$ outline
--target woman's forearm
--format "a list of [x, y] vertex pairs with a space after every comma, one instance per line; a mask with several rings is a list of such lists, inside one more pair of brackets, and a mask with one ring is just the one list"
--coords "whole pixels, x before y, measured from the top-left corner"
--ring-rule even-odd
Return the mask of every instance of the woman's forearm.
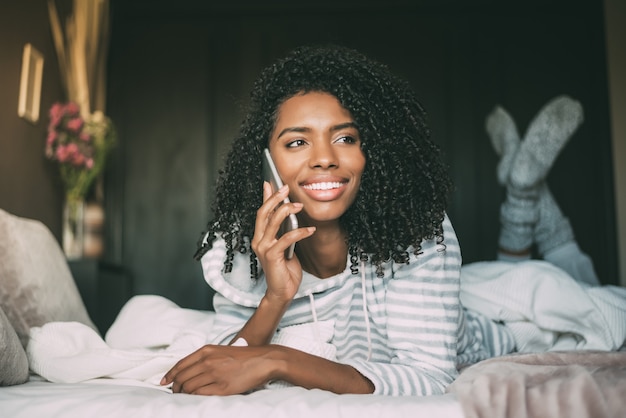
[[267, 357], [272, 364], [272, 380], [280, 380], [309, 389], [317, 388], [330, 391], [339, 394], [366, 394], [373, 393], [374, 389], [372, 382], [351, 366], [343, 364], [287, 347], [276, 345], [269, 345], [270, 352]]
[[167, 372], [161, 382], [162, 386], [172, 384], [172, 392], [179, 393], [210, 395], [230, 395], [243, 393], [260, 388], [271, 381], [284, 381], [294, 385], [310, 389], [316, 388], [340, 394], [348, 393], [357, 394], [373, 393], [374, 385], [353, 367], [335, 362], [288, 347], [277, 345], [238, 347], [219, 345], [206, 345], [182, 359]]
[[266, 296], [261, 299], [260, 304], [254, 313], [231, 342], [231, 344], [241, 338], [245, 340], [249, 346], [257, 346], [269, 344], [283, 316], [289, 305], [289, 303], [273, 301]]

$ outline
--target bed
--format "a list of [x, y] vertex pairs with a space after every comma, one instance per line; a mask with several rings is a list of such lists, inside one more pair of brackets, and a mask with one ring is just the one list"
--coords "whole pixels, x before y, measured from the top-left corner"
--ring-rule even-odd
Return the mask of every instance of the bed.
[[[626, 417], [626, 291], [622, 288], [605, 289], [592, 294], [563, 280], [545, 280], [536, 275], [512, 274], [501, 280], [497, 264], [489, 264], [493, 275], [485, 274], [485, 266], [477, 265], [481, 273], [467, 268], [462, 295], [464, 305], [483, 310], [495, 320], [506, 321], [526, 339], [526, 351], [480, 362], [462, 369], [458, 378], [443, 395], [419, 396], [336, 395], [325, 391], [290, 387], [266, 388], [248, 394], [224, 397], [207, 397], [173, 393], [157, 384], [160, 377], [179, 357], [201, 343], [201, 331], [211, 326], [214, 313], [184, 309], [159, 296], [139, 295], [128, 301], [105, 336], [100, 335], [91, 321], [55, 238], [41, 222], [16, 217], [0, 209], [0, 339], [0, 417], [132, 416], [137, 417], [199, 416], [344, 417], [519, 417]], [[504, 296], [512, 294], [522, 301], [533, 295], [533, 305], [514, 308], [517, 301]], [[568, 314], [564, 316], [555, 300], [567, 302]], [[536, 296], [542, 294], [553, 295], [548, 301]]]
[[82, 383], [50, 383], [34, 377], [26, 384], [0, 388], [0, 414], [4, 417], [83, 417], [171, 417], [186, 416], [239, 417], [243, 416], [266, 417], [416, 417], [420, 416], [453, 418], [460, 417], [584, 417], [594, 418], [624, 417], [626, 409], [626, 373], [625, 369], [626, 353], [613, 353], [607, 358], [602, 359], [602, 366], [590, 364], [573, 366], [566, 355], [560, 360], [567, 361], [566, 365], [553, 364], [546, 369], [542, 357], [489, 360], [471, 371], [454, 390], [447, 394], [423, 397], [390, 397], [367, 395], [336, 395], [320, 390], [307, 390], [295, 387], [261, 391], [250, 394], [225, 397], [208, 397], [169, 393], [129, 381], [102, 380]]
[[203, 416], [239, 418], [243, 416], [264, 417], [378, 417], [396, 416], [401, 417], [417, 416], [444, 417], [464, 417], [459, 405], [453, 395], [419, 398], [394, 398], [357, 395], [335, 395], [319, 390], [307, 390], [300, 388], [284, 388], [227, 397], [206, 397], [182, 394], [170, 394], [151, 388], [135, 386], [131, 383], [108, 384], [104, 382], [81, 384], [62, 384], [32, 381], [23, 385], [0, 389], [0, 409], [3, 417], [88, 417], [190, 417]]

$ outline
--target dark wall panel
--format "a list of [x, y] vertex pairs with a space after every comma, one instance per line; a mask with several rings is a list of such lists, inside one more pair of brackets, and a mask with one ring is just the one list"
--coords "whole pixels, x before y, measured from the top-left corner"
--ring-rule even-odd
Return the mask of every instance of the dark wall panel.
[[210, 303], [207, 285], [202, 286], [202, 277], [192, 256], [195, 250], [195, 242], [205, 221], [208, 198], [209, 160], [209, 105], [211, 96], [208, 90], [208, 31], [202, 26], [169, 24], [145, 24], [133, 26], [124, 34], [128, 43], [114, 55], [119, 65], [110, 72], [112, 76], [110, 113], [118, 124], [122, 163], [117, 167], [122, 172], [114, 176], [108, 197], [121, 212], [117, 233], [121, 248], [114, 252], [133, 277], [134, 291], [140, 294], [163, 294], [184, 306], [205, 307]]
[[[0, 208], [16, 215], [41, 220], [60, 241], [61, 235], [61, 227], [63, 191], [56, 164], [46, 159], [44, 155], [45, 142], [48, 119], [47, 113], [53, 102], [64, 99], [63, 95], [56, 56], [49, 25], [47, 3], [35, 0], [26, 0], [17, 2], [3, 2], [0, 6]], [[32, 44], [44, 57], [40, 113], [39, 121], [32, 123], [19, 117], [17, 112], [20, 87], [23, 48], [26, 43]]]

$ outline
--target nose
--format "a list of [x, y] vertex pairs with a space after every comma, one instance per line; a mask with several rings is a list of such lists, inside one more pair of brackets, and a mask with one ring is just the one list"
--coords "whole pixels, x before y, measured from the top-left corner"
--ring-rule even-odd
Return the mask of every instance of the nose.
[[310, 161], [311, 166], [315, 168], [322, 168], [326, 169], [338, 166], [338, 160], [335, 151], [330, 143], [323, 141], [324, 142], [315, 144], [312, 148], [312, 153]]

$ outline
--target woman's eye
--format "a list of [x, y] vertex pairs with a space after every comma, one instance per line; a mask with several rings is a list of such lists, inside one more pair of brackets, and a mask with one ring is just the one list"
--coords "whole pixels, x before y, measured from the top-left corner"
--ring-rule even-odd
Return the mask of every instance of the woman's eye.
[[293, 148], [305, 145], [305, 141], [302, 139], [297, 139], [287, 143], [286, 146], [289, 148]]
[[337, 139], [336, 142], [342, 143], [353, 144], [359, 141], [358, 140], [358, 139], [354, 137], [349, 135], [344, 135], [346, 136], [342, 136]]

